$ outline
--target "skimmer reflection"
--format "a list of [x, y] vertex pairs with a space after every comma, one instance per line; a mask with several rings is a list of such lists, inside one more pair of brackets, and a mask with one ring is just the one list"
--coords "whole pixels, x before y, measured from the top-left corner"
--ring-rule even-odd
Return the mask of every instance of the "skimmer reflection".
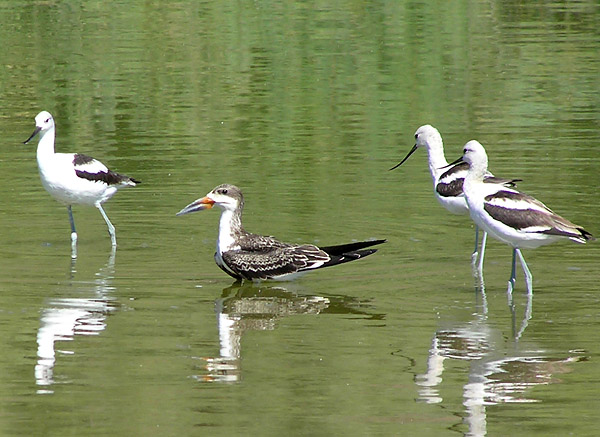
[[205, 358], [207, 374], [195, 377], [203, 382], [235, 382], [241, 379], [240, 361], [242, 354], [242, 340], [244, 332], [259, 330], [269, 331], [276, 328], [278, 320], [292, 315], [309, 314], [361, 314], [376, 318], [380, 316], [364, 311], [365, 301], [343, 296], [325, 296], [301, 294], [294, 283], [282, 285], [258, 284], [245, 282], [241, 285], [238, 281], [233, 285], [224, 289], [221, 297], [215, 301], [215, 308], [220, 346], [219, 356]]

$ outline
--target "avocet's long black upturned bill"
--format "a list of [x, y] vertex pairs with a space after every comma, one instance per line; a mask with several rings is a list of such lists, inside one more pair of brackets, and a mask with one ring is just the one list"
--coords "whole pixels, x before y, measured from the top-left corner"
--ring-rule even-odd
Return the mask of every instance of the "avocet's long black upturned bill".
[[494, 184], [483, 183], [487, 172], [488, 158], [484, 148], [479, 142], [472, 140], [464, 145], [463, 156], [451, 164], [466, 162], [469, 166], [463, 189], [469, 208], [470, 216], [475, 223], [495, 238], [513, 247], [512, 268], [508, 291], [513, 291], [516, 275], [516, 256], [519, 257], [527, 282], [528, 292], [532, 293], [532, 277], [520, 249], [525, 248], [534, 248], [561, 240], [568, 239], [578, 243], [584, 243], [595, 238], [581, 227], [554, 213], [541, 202], [530, 196], [513, 189]]
[[[446, 209], [452, 213], [466, 215], [469, 211], [463, 192], [463, 182], [468, 169], [468, 164], [464, 163], [449, 165], [445, 157], [442, 138], [438, 130], [430, 125], [422, 125], [415, 133], [415, 144], [402, 161], [389, 170], [393, 170], [402, 165], [419, 148], [425, 148], [428, 154], [428, 164], [433, 184], [434, 194], [439, 203]], [[506, 186], [514, 186], [519, 179], [510, 179], [495, 177], [488, 171], [483, 179], [487, 183], [500, 184]], [[482, 269], [487, 235], [484, 230], [482, 238], [481, 251], [479, 258], [479, 269]], [[473, 262], [477, 262], [478, 248], [478, 230], [477, 225], [475, 231], [476, 235], [473, 256]]]
[[102, 207], [102, 203], [108, 200], [116, 193], [118, 188], [129, 186], [134, 186], [141, 182], [128, 176], [118, 174], [110, 170], [99, 161], [86, 155], [73, 153], [55, 153], [55, 123], [51, 114], [46, 111], [42, 111], [35, 117], [36, 129], [24, 143], [27, 143], [39, 133], [40, 137], [37, 150], [37, 158], [40, 176], [44, 188], [58, 201], [67, 206], [71, 228], [71, 234], [73, 253], [75, 255], [77, 236], [72, 213], [72, 204], [82, 204], [94, 206], [98, 208], [107, 225], [113, 247], [117, 246], [116, 241], [115, 229]]
[[242, 224], [242, 213], [244, 202], [241, 190], [234, 185], [224, 184], [218, 186], [205, 196], [191, 203], [177, 213], [177, 216], [212, 208], [215, 204], [222, 209], [215, 258], [217, 265], [229, 275], [239, 280], [262, 280], [271, 279], [284, 280], [291, 279], [299, 273], [352, 261], [375, 253], [377, 249], [365, 249], [384, 242], [385, 240], [366, 241], [326, 247], [319, 247], [310, 244], [296, 245], [281, 242], [272, 237], [249, 233], [244, 230]]

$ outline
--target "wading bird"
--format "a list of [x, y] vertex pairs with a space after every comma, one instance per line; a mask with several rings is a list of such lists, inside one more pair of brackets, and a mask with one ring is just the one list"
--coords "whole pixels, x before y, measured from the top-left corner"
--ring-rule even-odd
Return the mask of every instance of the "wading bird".
[[272, 237], [259, 235], [246, 232], [242, 225], [242, 214], [244, 199], [241, 190], [234, 185], [224, 184], [216, 187], [205, 196], [191, 203], [177, 213], [178, 216], [211, 208], [215, 205], [222, 209], [215, 259], [218, 266], [229, 275], [239, 280], [264, 280], [268, 279], [283, 280], [292, 279], [299, 274], [316, 269], [344, 263], [364, 257], [376, 252], [376, 249], [365, 249], [382, 243], [386, 240], [365, 241], [321, 248], [311, 244], [293, 244], [281, 242]]
[[[463, 192], [463, 182], [469, 166], [465, 163], [449, 165], [445, 157], [442, 138], [438, 130], [430, 125], [422, 125], [415, 133], [415, 144], [402, 161], [389, 170], [393, 170], [400, 166], [419, 148], [425, 148], [428, 154], [428, 164], [433, 183], [434, 194], [439, 203], [451, 213], [466, 215], [469, 211]], [[478, 240], [479, 230], [476, 223], [475, 234], [475, 245], [472, 257], [473, 266], [477, 266], [480, 272], [483, 265], [487, 234], [484, 230], [481, 245], [481, 250], [479, 254], [479, 264], [477, 260], [479, 248]], [[509, 179], [494, 177], [491, 173], [487, 172], [484, 178], [485, 183], [499, 184], [509, 187], [514, 186], [519, 179]]]
[[118, 174], [110, 170], [98, 160], [83, 154], [73, 153], [55, 153], [55, 123], [51, 113], [42, 110], [35, 118], [36, 128], [32, 134], [24, 143], [26, 144], [38, 134], [40, 135], [37, 151], [37, 159], [42, 185], [55, 199], [67, 206], [71, 228], [72, 256], [76, 257], [76, 248], [77, 236], [72, 211], [72, 204], [81, 204], [95, 206], [99, 210], [107, 225], [113, 248], [117, 245], [114, 227], [103, 209], [102, 205], [116, 193], [118, 188], [129, 186], [134, 186], [141, 182], [128, 176]]
[[558, 241], [567, 239], [581, 244], [594, 239], [588, 231], [553, 212], [541, 202], [530, 196], [513, 189], [494, 184], [483, 183], [487, 173], [488, 158], [484, 148], [479, 142], [472, 140], [465, 144], [462, 157], [449, 165], [455, 165], [463, 162], [468, 164], [469, 168], [463, 187], [471, 218], [476, 224], [493, 237], [513, 247], [512, 268], [508, 288], [510, 294], [514, 288], [516, 277], [516, 257], [520, 260], [525, 276], [528, 293], [532, 293], [532, 275], [521, 252], [520, 248], [535, 248]]

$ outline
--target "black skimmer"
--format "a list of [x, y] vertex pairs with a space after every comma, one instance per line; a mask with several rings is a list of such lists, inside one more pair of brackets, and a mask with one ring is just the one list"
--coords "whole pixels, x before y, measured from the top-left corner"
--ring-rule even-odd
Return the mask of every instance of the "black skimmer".
[[516, 278], [516, 257], [519, 257], [525, 276], [528, 292], [532, 294], [532, 276], [521, 252], [520, 248], [535, 248], [561, 240], [567, 239], [579, 243], [585, 243], [595, 238], [583, 228], [556, 214], [540, 201], [519, 191], [496, 184], [483, 183], [487, 173], [488, 159], [485, 149], [479, 142], [472, 140], [465, 144], [462, 157], [450, 164], [467, 163], [469, 168], [463, 187], [471, 218], [480, 227], [495, 238], [511, 246], [513, 251], [511, 276], [508, 285], [508, 294], [512, 293]]
[[[440, 204], [451, 213], [465, 215], [469, 213], [468, 207], [463, 192], [463, 182], [468, 170], [468, 165], [464, 163], [449, 166], [445, 157], [442, 138], [438, 130], [430, 125], [422, 125], [415, 133], [415, 144], [402, 161], [389, 170], [393, 170], [401, 165], [419, 148], [425, 148], [428, 154], [429, 169], [433, 183], [434, 195]], [[494, 177], [491, 173], [487, 172], [484, 181], [488, 183], [500, 184], [512, 188], [521, 179], [510, 179]], [[487, 232], [483, 231], [481, 250], [479, 257], [478, 270], [482, 269], [487, 236]], [[476, 232], [475, 245], [472, 258], [474, 267], [477, 261], [479, 248], [478, 240], [479, 230], [476, 223], [475, 234]]]
[[264, 280], [268, 279], [289, 280], [301, 273], [321, 268], [349, 262], [375, 253], [378, 249], [365, 249], [382, 243], [386, 240], [365, 241], [326, 247], [320, 247], [310, 244], [293, 244], [281, 242], [270, 236], [264, 236], [246, 232], [242, 225], [242, 213], [244, 202], [241, 190], [234, 185], [224, 184], [218, 186], [205, 196], [191, 203], [177, 213], [177, 216], [212, 208], [215, 204], [222, 209], [215, 258], [217, 265], [229, 275], [239, 280]]
[[55, 199], [67, 206], [71, 228], [72, 256], [76, 257], [76, 248], [77, 236], [72, 211], [72, 204], [82, 204], [94, 206], [99, 210], [107, 225], [113, 247], [116, 247], [116, 236], [114, 227], [103, 209], [102, 204], [113, 196], [120, 187], [134, 186], [141, 182], [128, 176], [118, 174], [110, 170], [99, 161], [86, 155], [73, 153], [55, 153], [55, 123], [51, 113], [42, 110], [35, 118], [36, 128], [32, 134], [24, 143], [26, 144], [39, 133], [40, 137], [37, 150], [37, 159], [41, 180], [44, 187]]

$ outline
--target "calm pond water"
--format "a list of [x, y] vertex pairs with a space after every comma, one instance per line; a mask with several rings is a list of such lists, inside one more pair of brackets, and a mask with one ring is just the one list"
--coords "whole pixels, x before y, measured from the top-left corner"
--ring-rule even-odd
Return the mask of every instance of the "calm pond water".
[[[489, 240], [485, 268], [485, 291], [475, 288], [470, 263], [474, 227], [466, 217], [451, 216], [435, 202], [423, 150], [394, 172], [387, 171], [413, 146], [415, 129], [429, 122], [444, 136], [448, 158], [457, 158], [465, 141], [476, 138], [486, 146], [494, 173], [524, 179], [518, 187], [599, 236], [600, 134], [600, 7], [596, 1], [540, 2], [505, 1], [251, 2], [7, 1], [0, 6], [1, 187], [0, 354], [0, 435], [597, 435], [600, 385], [600, 246], [564, 243], [524, 252], [534, 277], [534, 298], [529, 302], [519, 274], [512, 309], [505, 296], [511, 256], [508, 246]], [[216, 210], [175, 218], [178, 210], [224, 181], [241, 186], [246, 198], [245, 228], [291, 241], [332, 244], [372, 238], [388, 238], [378, 253], [365, 260], [314, 273], [292, 283], [236, 284], [213, 263], [218, 217]], [[57, 123], [57, 150], [89, 153], [114, 169], [144, 181], [140, 186], [119, 192], [105, 207], [117, 230], [119, 248], [112, 254], [104, 220], [94, 208], [73, 207], [79, 234], [79, 257], [71, 261], [67, 212], [42, 189], [37, 172], [34, 144], [22, 145], [34, 128], [33, 118], [41, 109], [51, 111]]]

